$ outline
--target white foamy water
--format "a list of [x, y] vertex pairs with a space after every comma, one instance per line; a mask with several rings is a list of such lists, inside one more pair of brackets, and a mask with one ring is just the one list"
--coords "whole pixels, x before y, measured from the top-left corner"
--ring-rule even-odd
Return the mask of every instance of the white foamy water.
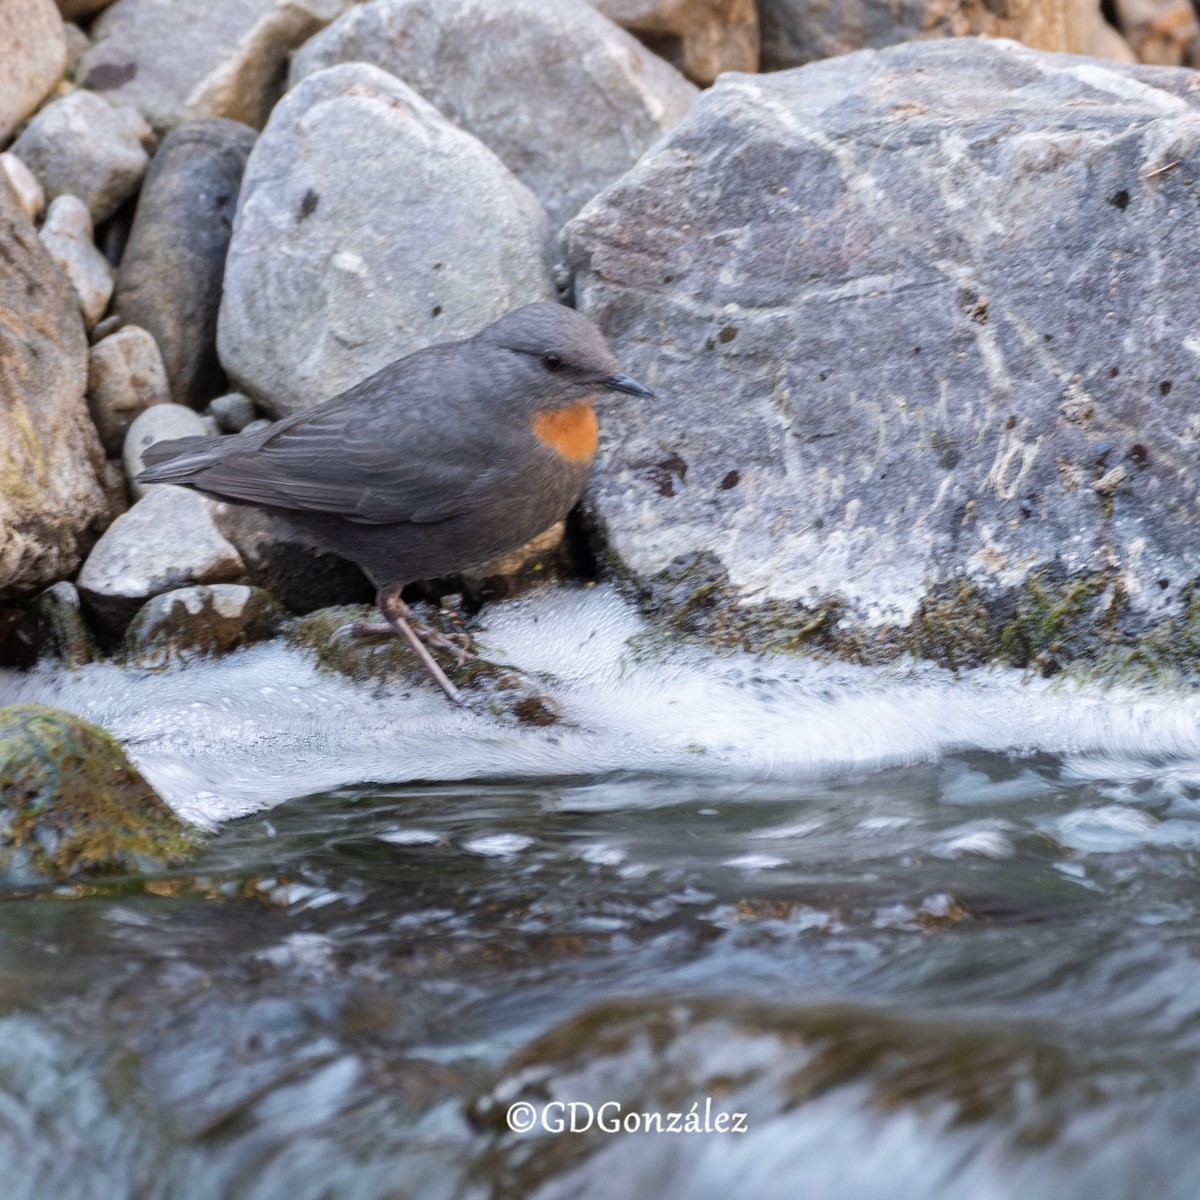
[[813, 777], [913, 763], [968, 749], [1051, 753], [1085, 778], [1101, 767], [1106, 779], [1168, 776], [1182, 784], [1200, 779], [1200, 695], [1087, 689], [995, 669], [957, 676], [929, 667], [866, 669], [790, 656], [712, 655], [697, 647], [635, 637], [646, 630], [637, 612], [608, 587], [547, 594], [487, 609], [482, 651], [540, 680], [564, 717], [555, 727], [524, 729], [448, 705], [432, 685], [393, 689], [362, 686], [317, 670], [310, 656], [276, 641], [217, 660], [161, 671], [130, 670], [103, 663], [75, 671], [0, 672], [0, 704], [35, 701], [68, 709], [113, 731], [156, 789], [186, 817], [206, 824], [271, 806], [291, 797], [347, 784], [590, 775], [620, 770], [766, 779]]

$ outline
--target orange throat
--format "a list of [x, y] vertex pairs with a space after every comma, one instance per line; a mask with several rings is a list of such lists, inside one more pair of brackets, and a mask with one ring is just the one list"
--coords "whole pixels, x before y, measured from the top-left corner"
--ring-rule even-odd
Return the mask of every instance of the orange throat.
[[532, 432], [541, 442], [569, 461], [582, 462], [594, 456], [598, 443], [598, 422], [591, 404], [586, 401], [566, 408], [555, 410], [544, 410], [535, 414], [532, 424]]

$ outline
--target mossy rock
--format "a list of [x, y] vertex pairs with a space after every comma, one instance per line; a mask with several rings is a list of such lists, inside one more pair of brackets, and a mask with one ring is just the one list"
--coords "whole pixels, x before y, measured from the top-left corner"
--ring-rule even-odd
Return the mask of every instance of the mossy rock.
[[240, 647], [273, 637], [283, 623], [282, 611], [268, 592], [260, 588], [236, 584], [191, 585], [152, 597], [138, 612], [127, 629], [120, 651], [120, 659], [131, 666], [160, 667], [172, 662], [227, 653]]
[[[986, 593], [968, 578], [932, 584], [908, 626], [845, 621], [845, 606], [834, 597], [817, 604], [776, 601], [755, 605], [741, 603], [720, 560], [708, 551], [677, 558], [650, 580], [636, 586], [636, 599], [659, 632], [696, 638], [715, 650], [739, 648], [751, 652], [822, 652], [856, 664], [885, 664], [913, 656], [955, 670], [992, 663], [1028, 669], [1048, 676], [1078, 664], [1111, 663], [1105, 674], [1120, 675], [1121, 658], [1140, 668], [1146, 659], [1196, 673], [1200, 666], [1194, 647], [1200, 644], [1200, 601], [1159, 629], [1130, 638], [1124, 645], [1120, 634], [1121, 594], [1110, 572], [1070, 574], [1056, 562], [1032, 573], [1020, 586]], [[1110, 653], [1120, 644], [1121, 655]]]
[[198, 833], [182, 822], [135, 770], [112, 735], [69, 713], [33, 703], [0, 708], [0, 885], [28, 885], [86, 875], [128, 874], [158, 870], [194, 855], [201, 845]]
[[[377, 623], [383, 619], [373, 606], [353, 605], [325, 608], [288, 622], [283, 634], [288, 642], [315, 655], [321, 668], [338, 672], [358, 682], [436, 688], [435, 684], [399, 634], [374, 637], [335, 636], [342, 627], [358, 623]], [[450, 680], [464, 693], [469, 706], [499, 718], [510, 718], [520, 725], [545, 726], [558, 721], [558, 709], [552, 697], [545, 695], [539, 685], [511, 667], [476, 656], [461, 665], [445, 652], [433, 651]], [[446, 636], [460, 635], [465, 631], [445, 610], [420, 604], [414, 613], [419, 621]]]

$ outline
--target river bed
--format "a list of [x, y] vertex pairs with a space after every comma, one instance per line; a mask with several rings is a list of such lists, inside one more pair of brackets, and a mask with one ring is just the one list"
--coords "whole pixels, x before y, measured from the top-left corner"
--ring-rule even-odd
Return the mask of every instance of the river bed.
[[[0, 675], [0, 698], [59, 704], [113, 729], [157, 789], [183, 814], [216, 830], [203, 859], [181, 872], [10, 896], [0, 908], [0, 1167], [6, 1197], [320, 1198], [469, 1197], [1075, 1197], [1194, 1196], [1200, 1171], [1200, 922], [1200, 700], [1194, 692], [1108, 691], [991, 670], [955, 676], [925, 667], [865, 670], [809, 659], [711, 655], [652, 639], [616, 593], [599, 587], [490, 608], [482, 648], [542, 680], [564, 713], [558, 726], [534, 730], [448, 707], [431, 688], [367, 688], [324, 673], [280, 642], [158, 673], [106, 666]], [[509, 1129], [511, 1114], [534, 1114], [532, 1130]], [[712, 1128], [721, 1113], [746, 1131]]]

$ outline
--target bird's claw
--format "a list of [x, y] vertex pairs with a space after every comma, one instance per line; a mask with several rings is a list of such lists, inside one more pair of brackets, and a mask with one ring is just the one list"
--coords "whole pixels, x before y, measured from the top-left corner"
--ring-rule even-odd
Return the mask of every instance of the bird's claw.
[[345, 623], [335, 629], [329, 639], [329, 645], [335, 645], [344, 640], [356, 640], [366, 637], [395, 636], [395, 632], [390, 625], [383, 623], [375, 623], [363, 621], [355, 621]]
[[425, 625], [414, 624], [414, 628], [418, 634], [428, 645], [452, 655], [459, 666], [463, 665], [474, 655], [472, 639], [466, 634], [445, 635]]

